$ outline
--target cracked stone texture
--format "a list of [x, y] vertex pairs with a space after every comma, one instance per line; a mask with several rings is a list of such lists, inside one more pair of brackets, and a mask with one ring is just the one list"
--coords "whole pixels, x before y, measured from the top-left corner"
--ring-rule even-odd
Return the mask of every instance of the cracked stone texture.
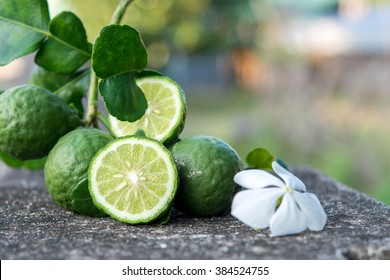
[[0, 166], [0, 259], [390, 259], [390, 207], [374, 200], [333, 180], [317, 171], [307, 168], [295, 168], [294, 173], [304, 181], [309, 192], [316, 193], [329, 217], [324, 230], [320, 232], [307, 231], [298, 235], [270, 238], [268, 230], [258, 231], [252, 230], [229, 215], [210, 218], [195, 218], [175, 211], [168, 225], [160, 226], [145, 225], [133, 226], [121, 223], [109, 218], [89, 218], [62, 209], [52, 201], [44, 185], [41, 172], [31, 172], [20, 170], [11, 173]]

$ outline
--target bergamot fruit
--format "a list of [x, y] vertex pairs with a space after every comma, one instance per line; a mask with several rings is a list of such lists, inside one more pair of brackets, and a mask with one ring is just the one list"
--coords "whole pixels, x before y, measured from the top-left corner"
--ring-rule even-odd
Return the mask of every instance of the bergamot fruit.
[[213, 216], [222, 214], [230, 208], [236, 185], [233, 180], [235, 174], [243, 169], [243, 164], [238, 155], [228, 144], [221, 140], [210, 136], [198, 136], [181, 140], [169, 148], [173, 156], [178, 169], [180, 182], [174, 203], [174, 207], [195, 216]]
[[[82, 212], [81, 214], [89, 214], [79, 208], [74, 200], [80, 200], [76, 197], [72, 197], [72, 193], [77, 186], [77, 189], [73, 195], [79, 194], [83, 194], [82, 199], [88, 200], [88, 192], [84, 193], [88, 188], [88, 184], [81, 182], [87, 178], [87, 173], [91, 160], [98, 150], [104, 147], [109, 141], [113, 139], [111, 135], [98, 129], [88, 128], [79, 128], [63, 136], [50, 152], [47, 159], [44, 169], [45, 177], [45, 183], [49, 192], [52, 197], [58, 204], [67, 209], [78, 212]], [[90, 208], [96, 207], [90, 203]], [[97, 209], [86, 209], [92, 211]]]
[[41, 158], [47, 155], [59, 138], [80, 125], [80, 120], [76, 112], [66, 105], [60, 98], [49, 91], [41, 87], [29, 85], [23, 85], [8, 90], [0, 95], [0, 150], [21, 160], [34, 159]]
[[139, 120], [132, 122], [121, 121], [110, 115], [109, 114], [108, 119], [112, 133], [118, 137], [129, 135], [134, 135], [140, 128], [144, 131], [147, 137], [155, 139], [167, 145], [174, 143], [183, 129], [186, 115], [186, 104], [184, 92], [177, 83], [167, 77], [161, 76], [147, 76], [136, 80], [137, 84], [142, 90], [147, 100], [148, 107], [145, 113]]
[[91, 162], [88, 174], [89, 188], [94, 203], [101, 209], [115, 219], [124, 222], [132, 224], [139, 224], [159, 221], [161, 223], [163, 219], [169, 218], [169, 213], [177, 188], [178, 176], [176, 167], [170, 152], [159, 142], [150, 138], [135, 136], [128, 136], [115, 139], [98, 152]]

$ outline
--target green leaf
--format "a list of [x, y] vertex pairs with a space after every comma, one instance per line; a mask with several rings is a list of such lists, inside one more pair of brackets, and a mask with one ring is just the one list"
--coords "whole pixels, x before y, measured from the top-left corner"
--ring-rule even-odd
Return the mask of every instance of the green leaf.
[[1, 151], [0, 152], [0, 160], [1, 160], [10, 167], [15, 168], [24, 168], [32, 170], [36, 170], [43, 169], [46, 162], [47, 157], [46, 157], [39, 159], [30, 160], [22, 161], [11, 156]]
[[80, 19], [74, 14], [70, 12], [62, 12], [50, 21], [50, 29], [51, 34], [46, 42], [45, 41], [35, 57], [35, 62], [42, 67], [50, 71], [62, 74], [71, 74], [84, 64], [91, 57], [91, 47], [87, 40], [86, 32]]
[[275, 158], [270, 152], [265, 149], [261, 148], [257, 148], [248, 153], [246, 160], [250, 167], [250, 168], [265, 169], [271, 169], [272, 171], [272, 163], [275, 159]]
[[13, 60], [33, 52], [39, 48], [42, 42], [47, 37], [50, 18], [46, 0], [0, 0], [0, 36], [1, 40], [0, 55], [0, 65], [5, 65]]
[[74, 78], [53, 92], [56, 94], [67, 104], [72, 106], [79, 112], [79, 116], [82, 117], [84, 112], [84, 108], [82, 102], [83, 99], [86, 95], [89, 87], [90, 73], [89, 69], [83, 71], [77, 72], [71, 76]]
[[[81, 82], [85, 77], [88, 78], [89, 76], [89, 70], [81, 70], [69, 75], [60, 74], [50, 71], [38, 66], [35, 66], [32, 71], [29, 78], [29, 82], [32, 84], [43, 87], [53, 92], [59, 90], [63, 87], [72, 87], [76, 84]], [[82, 83], [85, 84], [84, 80]]]
[[30, 76], [30, 83], [43, 87], [48, 89], [59, 96], [64, 102], [76, 108], [79, 112], [81, 117], [84, 111], [82, 103], [82, 99], [85, 97], [89, 87], [89, 81], [90, 73], [89, 69], [85, 70], [82, 70], [70, 75], [64, 75], [49, 71], [37, 66], [33, 70]]
[[163, 225], [168, 223], [170, 219], [172, 210], [172, 209], [171, 207], [168, 211], [156, 220], [151, 223], [151, 224], [158, 225]]
[[53, 72], [46, 70], [45, 69], [38, 66], [35, 66], [32, 71], [30, 75], [29, 81], [30, 83], [38, 86], [43, 87], [53, 92], [68, 82], [73, 79], [73, 75], [64, 75]]
[[137, 73], [136, 76], [137, 79], [140, 78], [156, 76], [163, 76], [163, 74], [158, 71], [149, 69], [144, 69], [146, 70], [143, 70]]
[[100, 32], [93, 47], [92, 60], [92, 66], [97, 76], [102, 79], [108, 78], [112, 76], [129, 72], [137, 72], [143, 70], [147, 64], [147, 53], [143, 42], [138, 31], [131, 27], [126, 25], [110, 25], [103, 28]]
[[99, 85], [99, 90], [105, 103], [107, 109], [110, 114], [120, 120], [132, 122], [141, 118], [144, 114], [147, 108], [147, 101], [141, 89], [137, 85], [135, 79], [135, 75], [131, 73], [126, 73], [121, 75], [115, 76], [102, 80]]
[[107, 214], [98, 209], [93, 203], [88, 187], [88, 182], [87, 178], [83, 178], [76, 186], [71, 193], [70, 197], [71, 197], [72, 201], [71, 202], [73, 209], [77, 212], [81, 214], [93, 217], [102, 217], [107, 216]]
[[75, 109], [79, 112], [79, 117], [82, 118], [84, 110], [83, 104], [82, 103], [82, 99], [85, 97], [86, 93], [84, 86], [76, 84], [72, 87], [66, 87], [57, 93], [58, 96], [67, 104]]
[[38, 170], [43, 169], [47, 160], [47, 157], [44, 157], [40, 159], [29, 160], [23, 161], [23, 168], [25, 168], [31, 170]]
[[276, 160], [276, 162], [287, 170], [289, 171], [289, 169], [287, 165], [282, 159], [276, 158], [275, 162]]
[[15, 168], [19, 168], [23, 167], [23, 161], [22, 161], [11, 156], [1, 151], [0, 152], [0, 159], [6, 164], [10, 167]]
[[147, 137], [144, 130], [140, 128], [141, 129], [139, 129], [135, 132], [134, 136], [141, 138], [147, 138]]

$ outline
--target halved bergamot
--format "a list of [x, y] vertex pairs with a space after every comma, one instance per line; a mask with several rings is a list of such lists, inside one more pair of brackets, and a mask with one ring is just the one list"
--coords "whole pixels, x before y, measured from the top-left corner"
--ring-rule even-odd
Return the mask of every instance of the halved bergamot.
[[148, 107], [143, 117], [134, 122], [121, 121], [110, 115], [108, 116], [111, 132], [117, 137], [129, 135], [134, 135], [140, 128], [144, 131], [146, 136], [157, 140], [165, 144], [173, 144], [183, 129], [186, 115], [186, 105], [184, 93], [178, 84], [168, 77], [162, 76], [150, 76], [137, 79], [136, 83], [141, 88], [144, 93], [148, 103]]
[[95, 205], [100, 209], [108, 214], [113, 218], [120, 221], [133, 224], [149, 223], [161, 217], [169, 211], [177, 189], [178, 181], [178, 176], [176, 167], [170, 152], [159, 142], [153, 139], [146, 138], [135, 136], [128, 136], [115, 139], [110, 142], [94, 156], [91, 162], [88, 175], [89, 185], [89, 190]]

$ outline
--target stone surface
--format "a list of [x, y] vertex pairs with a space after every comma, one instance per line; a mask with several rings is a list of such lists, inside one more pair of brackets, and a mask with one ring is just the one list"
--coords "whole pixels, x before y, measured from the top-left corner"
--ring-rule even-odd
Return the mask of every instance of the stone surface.
[[[43, 184], [41, 172], [30, 173], [18, 171], [10, 176], [0, 173], [0, 259], [390, 259], [390, 207], [385, 205], [336, 182], [316, 171], [304, 167], [293, 170], [305, 183], [309, 191], [315, 193], [321, 201], [328, 216], [328, 221], [323, 232], [307, 232], [293, 236], [270, 238], [267, 231], [254, 231], [228, 215], [211, 218], [194, 218], [175, 211], [170, 222], [163, 226], [146, 225], [134, 226], [123, 224], [109, 218], [90, 218], [66, 211], [58, 206], [52, 201]], [[28, 179], [15, 179], [15, 174], [29, 176]]]

